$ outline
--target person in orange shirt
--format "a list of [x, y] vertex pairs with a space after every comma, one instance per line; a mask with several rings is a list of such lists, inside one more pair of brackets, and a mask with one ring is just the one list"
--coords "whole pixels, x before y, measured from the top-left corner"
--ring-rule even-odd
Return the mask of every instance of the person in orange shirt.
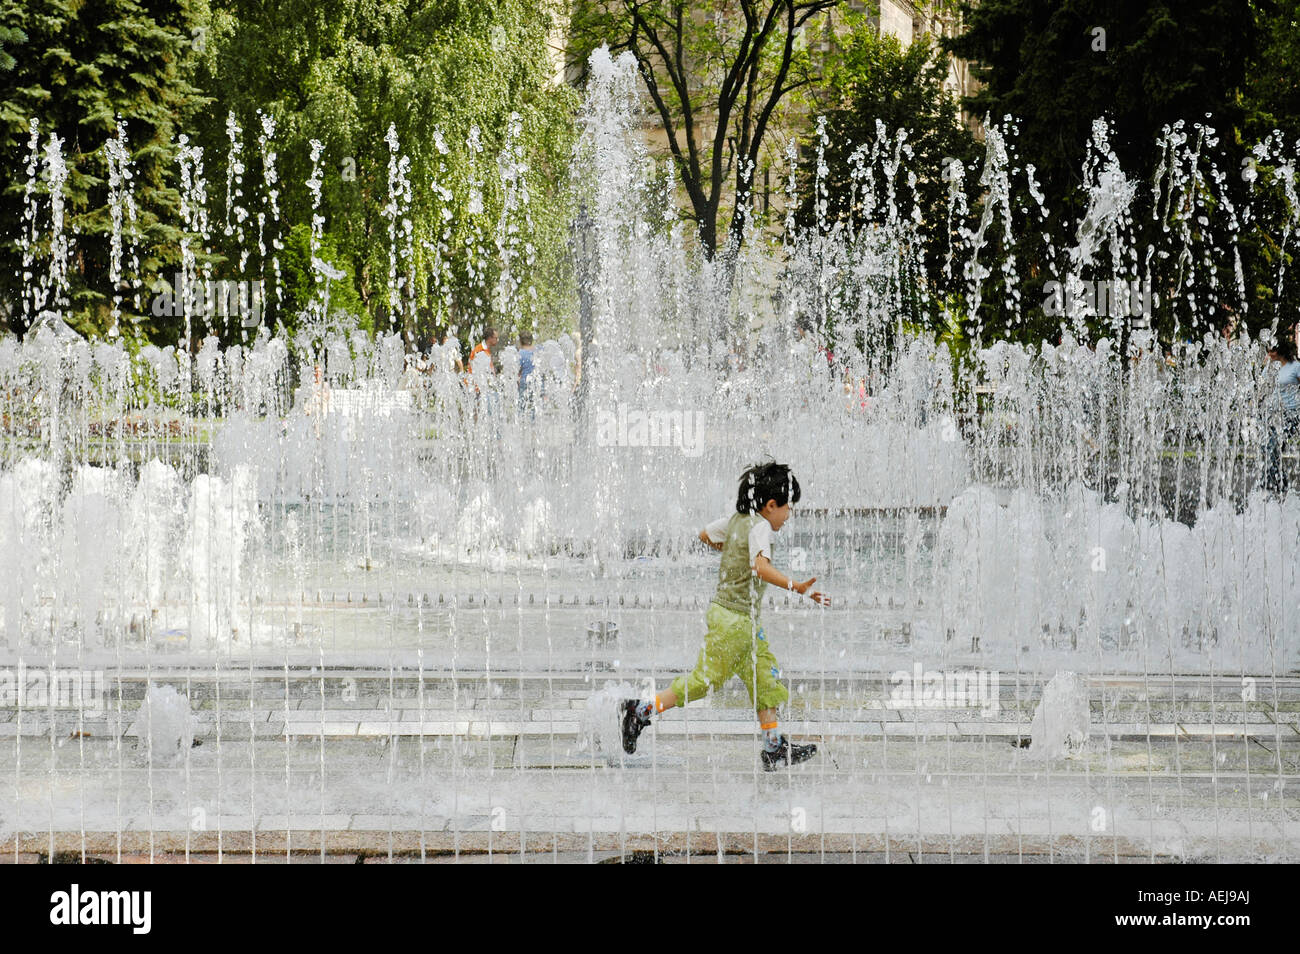
[[473, 384], [472, 375], [474, 361], [480, 353], [486, 353], [491, 359], [491, 350], [498, 343], [499, 337], [493, 328], [489, 327], [485, 330], [483, 340], [472, 349], [469, 359], [465, 365], [467, 373], [466, 384]]
[[487, 353], [491, 356], [491, 349], [497, 345], [499, 337], [495, 330], [490, 327], [485, 330], [483, 339], [472, 351], [470, 357], [469, 366], [472, 367], [474, 358], [480, 353]]

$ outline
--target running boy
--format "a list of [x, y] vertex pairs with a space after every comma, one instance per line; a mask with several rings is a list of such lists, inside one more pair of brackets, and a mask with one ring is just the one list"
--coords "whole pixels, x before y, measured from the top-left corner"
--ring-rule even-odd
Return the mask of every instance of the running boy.
[[639, 733], [650, 724], [650, 716], [704, 696], [712, 688], [720, 688], [735, 674], [743, 680], [755, 708], [765, 741], [760, 761], [766, 771], [810, 759], [817, 746], [794, 744], [778, 731], [776, 707], [788, 699], [788, 691], [778, 680], [780, 668], [769, 647], [759, 618], [762, 596], [767, 583], [808, 595], [822, 606], [830, 602], [821, 592], [808, 592], [816, 578], [798, 584], [774, 569], [771, 563], [771, 534], [781, 529], [801, 495], [799, 485], [788, 466], [771, 462], [752, 467], [741, 476], [735, 514], [710, 523], [700, 532], [700, 540], [722, 553], [718, 586], [705, 618], [709, 629], [694, 670], [687, 676], [678, 676], [667, 689], [649, 701], [625, 700], [622, 705], [622, 735], [625, 752], [634, 753]]

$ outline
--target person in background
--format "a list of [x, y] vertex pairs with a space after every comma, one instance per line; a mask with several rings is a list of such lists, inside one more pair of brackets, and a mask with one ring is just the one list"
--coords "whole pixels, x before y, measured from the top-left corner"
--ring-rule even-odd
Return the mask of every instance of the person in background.
[[1225, 341], [1231, 343], [1236, 335], [1239, 322], [1239, 317], [1234, 308], [1224, 302], [1220, 307], [1223, 323], [1221, 330], [1221, 334]]
[[489, 362], [489, 370], [494, 370], [492, 363], [492, 349], [497, 345], [499, 338], [494, 328], [489, 327], [484, 330], [483, 339], [472, 350], [465, 366], [466, 370], [465, 383], [474, 390], [475, 395], [479, 393], [478, 386], [473, 382], [474, 361], [481, 355], [486, 355]]
[[410, 357], [411, 366], [419, 375], [426, 376], [433, 371], [434, 365], [432, 354], [434, 345], [432, 335], [421, 335], [417, 338], [415, 351]]
[[524, 331], [519, 334], [519, 401], [521, 406], [531, 403], [528, 398], [528, 382], [535, 368], [533, 337], [530, 332]]
[[422, 403], [427, 398], [429, 390], [429, 379], [434, 367], [433, 353], [434, 343], [431, 335], [420, 335], [414, 341], [415, 349], [406, 355], [406, 366], [402, 381], [402, 388], [411, 392]]
[[472, 369], [474, 360], [480, 353], [485, 353], [492, 357], [492, 351], [496, 346], [499, 340], [497, 333], [493, 328], [489, 327], [485, 331], [482, 341], [472, 349], [469, 359], [468, 367]]
[[445, 349], [450, 345], [454, 351], [454, 363], [456, 372], [461, 374], [465, 373], [465, 366], [461, 356], [459, 343], [455, 338], [451, 337], [448, 330], [444, 329], [441, 334], [438, 340], [438, 344]]
[[1281, 496], [1287, 492], [1288, 479], [1282, 468], [1281, 456], [1284, 444], [1300, 430], [1300, 363], [1297, 359], [1295, 330], [1291, 329], [1280, 337], [1277, 344], [1267, 353], [1271, 362], [1279, 362], [1276, 387], [1269, 401], [1270, 418], [1268, 442], [1264, 451], [1265, 461], [1264, 488]]

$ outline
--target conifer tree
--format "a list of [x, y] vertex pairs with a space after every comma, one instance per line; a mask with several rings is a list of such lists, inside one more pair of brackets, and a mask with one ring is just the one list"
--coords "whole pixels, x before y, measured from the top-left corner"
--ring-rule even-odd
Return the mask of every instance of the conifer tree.
[[[124, 122], [134, 171], [134, 196], [138, 212], [141, 278], [146, 286], [141, 332], [158, 334], [164, 330], [147, 310], [148, 291], [168, 281], [177, 262], [179, 229], [174, 171], [176, 134], [205, 100], [190, 82], [197, 52], [203, 47], [205, 11], [192, 0], [104, 0], [91, 4], [65, 0], [0, 0], [0, 67], [12, 58], [10, 69], [0, 70], [0, 166], [10, 171], [0, 198], [0, 292], [9, 305], [8, 323], [15, 332], [24, 332], [21, 310], [14, 307], [22, 281], [16, 238], [21, 233], [30, 119], [38, 119], [42, 151], [52, 135], [59, 137], [67, 167], [65, 228], [75, 236], [69, 272], [71, 324], [82, 332], [107, 331], [112, 288], [108, 276], [110, 219], [105, 141], [116, 134], [117, 121]], [[49, 253], [48, 189], [38, 184], [38, 268], [48, 267], [40, 257]]]

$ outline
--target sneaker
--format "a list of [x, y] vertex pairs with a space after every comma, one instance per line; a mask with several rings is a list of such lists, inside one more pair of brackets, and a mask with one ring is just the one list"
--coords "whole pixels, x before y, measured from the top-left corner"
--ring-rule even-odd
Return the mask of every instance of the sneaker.
[[638, 700], [630, 699], [622, 702], [622, 739], [624, 751], [628, 754], [635, 753], [637, 740], [642, 730], [650, 725], [650, 720], [639, 716], [637, 712], [639, 704]]
[[790, 742], [783, 734], [780, 738], [780, 747], [774, 752], [770, 752], [764, 749], [761, 754], [761, 760], [765, 771], [775, 771], [779, 765], [790, 765], [804, 762], [816, 754], [817, 748], [815, 744], [802, 745]]

